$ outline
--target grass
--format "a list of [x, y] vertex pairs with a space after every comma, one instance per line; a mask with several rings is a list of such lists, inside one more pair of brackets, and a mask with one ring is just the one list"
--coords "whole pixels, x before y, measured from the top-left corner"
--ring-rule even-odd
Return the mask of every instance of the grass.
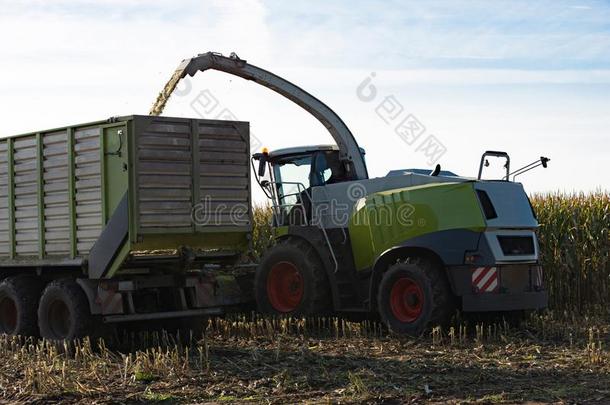
[[167, 393], [162, 393], [152, 392], [148, 387], [142, 395], [142, 399], [149, 402], [173, 403], [179, 401], [179, 398]]
[[149, 383], [157, 379], [151, 372], [136, 371], [134, 375], [134, 377], [135, 381], [140, 382]]

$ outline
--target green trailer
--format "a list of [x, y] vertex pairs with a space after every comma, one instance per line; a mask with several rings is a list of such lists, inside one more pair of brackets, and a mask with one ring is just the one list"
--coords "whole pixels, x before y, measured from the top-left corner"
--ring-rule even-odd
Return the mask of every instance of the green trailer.
[[172, 318], [199, 315], [221, 311], [223, 306], [242, 302], [248, 298], [233, 277], [221, 277], [224, 268], [234, 268], [251, 244], [252, 218], [251, 214], [249, 124], [244, 122], [141, 116], [129, 116], [0, 139], [0, 273], [3, 279], [0, 289], [0, 326], [3, 332], [17, 334], [38, 334], [54, 339], [77, 337], [90, 333], [91, 315], [107, 322]]

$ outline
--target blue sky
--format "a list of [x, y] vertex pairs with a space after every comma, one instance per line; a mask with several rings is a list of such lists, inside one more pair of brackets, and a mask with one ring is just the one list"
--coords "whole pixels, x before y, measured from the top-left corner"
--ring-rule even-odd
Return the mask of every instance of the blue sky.
[[[555, 1], [468, 1], [464, 2], [450, 1], [412, 2], [398, 1], [370, 2], [364, 1], [327, 3], [322, 1], [302, 3], [298, 6], [282, 7], [283, 2], [277, 0], [266, 3], [270, 6], [269, 21], [278, 32], [289, 32], [294, 46], [299, 47], [300, 33], [306, 32], [306, 37], [327, 37], [343, 45], [337, 55], [343, 61], [347, 60], [360, 65], [367, 65], [373, 57], [382, 68], [431, 67], [435, 68], [480, 67], [533, 69], [604, 68], [608, 66], [610, 41], [610, 4], [605, 2]], [[301, 50], [313, 54], [312, 49]]]
[[[206, 51], [235, 52], [251, 62], [285, 76], [325, 101], [343, 117], [367, 152], [371, 174], [381, 176], [391, 169], [432, 166], [415, 145], [408, 145], [394, 132], [396, 121], [388, 125], [378, 114], [379, 105], [390, 96], [402, 106], [402, 117], [413, 114], [446, 149], [439, 161], [446, 168], [465, 175], [474, 175], [480, 154], [487, 149], [505, 149], [512, 154], [515, 167], [547, 154], [552, 160], [550, 168], [521, 178], [529, 192], [610, 189], [610, 181], [606, 175], [610, 145], [610, 3], [593, 1], [383, 1], [316, 1], [300, 2], [243, 0], [177, 1], [110, 0], [103, 2], [84, 0], [44, 1], [38, 0], [0, 1], [0, 109], [3, 113], [0, 136], [125, 114], [146, 113], [157, 92], [182, 58]], [[257, 137], [271, 148], [330, 141], [323, 128], [303, 111], [265, 90], [218, 73], [207, 73], [191, 80], [192, 91], [169, 102], [167, 115], [194, 116], [193, 100], [206, 90], [239, 119], [250, 121]], [[374, 84], [379, 94], [374, 102], [362, 102], [355, 90], [374, 71]]]

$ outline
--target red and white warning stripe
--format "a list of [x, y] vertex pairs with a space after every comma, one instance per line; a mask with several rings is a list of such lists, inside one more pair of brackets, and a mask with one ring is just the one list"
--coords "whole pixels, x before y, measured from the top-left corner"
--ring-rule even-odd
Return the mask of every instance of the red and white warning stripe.
[[496, 267], [479, 267], [474, 270], [472, 274], [472, 284], [476, 291], [481, 292], [493, 292], [497, 291], [499, 287], [498, 278], [498, 273]]

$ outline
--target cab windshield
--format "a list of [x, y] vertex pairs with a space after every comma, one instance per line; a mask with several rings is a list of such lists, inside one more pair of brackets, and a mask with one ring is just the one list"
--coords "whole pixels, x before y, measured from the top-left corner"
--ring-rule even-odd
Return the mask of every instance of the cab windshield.
[[310, 187], [310, 176], [312, 159], [311, 155], [307, 155], [276, 163], [273, 167], [279, 202], [281, 206], [288, 206], [297, 204], [300, 197], [300, 193], [306, 190]]
[[319, 151], [311, 154], [287, 157], [278, 161], [273, 164], [275, 181], [277, 185], [277, 192], [280, 205], [285, 206], [301, 203], [308, 204], [310, 201], [304, 201], [304, 192], [309, 192], [310, 188], [347, 180], [338, 158], [338, 153], [335, 151]]

